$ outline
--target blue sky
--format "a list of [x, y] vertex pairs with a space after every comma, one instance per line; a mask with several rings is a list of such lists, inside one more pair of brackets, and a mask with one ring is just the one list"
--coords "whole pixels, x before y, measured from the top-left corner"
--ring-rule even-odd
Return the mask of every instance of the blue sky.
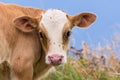
[[115, 32], [120, 32], [120, 0], [0, 0], [1, 2], [10, 3], [18, 4], [24, 6], [28, 6], [38, 8], [46, 9], [50, 9], [52, 8], [64, 10], [71, 15], [74, 15], [81, 12], [92, 12], [96, 14], [97, 15], [97, 19], [96, 21], [90, 28], [86, 29], [74, 28], [72, 34], [74, 35], [72, 35], [75, 39], [75, 47], [80, 48], [81, 48], [81, 43], [82, 41], [86, 41], [89, 44], [95, 46], [97, 46], [97, 43], [100, 42], [103, 44], [107, 42], [107, 41], [109, 42], [110, 37], [114, 35]]

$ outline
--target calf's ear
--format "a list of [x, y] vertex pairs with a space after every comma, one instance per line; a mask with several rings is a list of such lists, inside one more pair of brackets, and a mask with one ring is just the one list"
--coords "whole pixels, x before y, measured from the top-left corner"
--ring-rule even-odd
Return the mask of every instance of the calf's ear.
[[37, 19], [35, 18], [34, 18], [27, 16], [20, 16], [22, 17], [18, 17], [13, 20], [13, 22], [16, 28], [24, 32], [32, 32], [34, 29], [35, 31], [35, 29], [39, 24], [37, 23], [39, 23]]
[[92, 13], [84, 12], [86, 13], [81, 13], [74, 16], [68, 16], [68, 18], [70, 21], [72, 25], [72, 29], [74, 26], [82, 27], [80, 28], [85, 28], [89, 26], [91, 24], [96, 20], [96, 15]]

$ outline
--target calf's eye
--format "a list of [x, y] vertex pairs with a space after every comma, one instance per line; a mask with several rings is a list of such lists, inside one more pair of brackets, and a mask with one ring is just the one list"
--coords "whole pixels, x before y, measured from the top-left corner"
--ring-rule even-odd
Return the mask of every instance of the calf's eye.
[[40, 38], [44, 38], [44, 34], [41, 32], [39, 32], [39, 34]]
[[67, 31], [69, 32], [66, 32], [64, 37], [67, 38], [71, 35], [71, 31]]

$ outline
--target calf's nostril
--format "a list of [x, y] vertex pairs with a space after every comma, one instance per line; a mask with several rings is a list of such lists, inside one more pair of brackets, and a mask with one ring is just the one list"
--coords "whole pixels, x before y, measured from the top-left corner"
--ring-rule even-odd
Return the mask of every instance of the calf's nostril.
[[61, 59], [60, 57], [59, 62], [62, 62], [62, 58]]

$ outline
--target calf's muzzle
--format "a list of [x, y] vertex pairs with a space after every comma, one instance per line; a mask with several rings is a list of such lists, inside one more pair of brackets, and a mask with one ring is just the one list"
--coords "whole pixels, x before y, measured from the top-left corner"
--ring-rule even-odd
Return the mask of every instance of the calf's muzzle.
[[64, 56], [58, 55], [51, 55], [53, 56], [48, 56], [48, 60], [50, 61], [50, 64], [54, 65], [58, 65], [62, 64], [62, 59], [63, 61]]

